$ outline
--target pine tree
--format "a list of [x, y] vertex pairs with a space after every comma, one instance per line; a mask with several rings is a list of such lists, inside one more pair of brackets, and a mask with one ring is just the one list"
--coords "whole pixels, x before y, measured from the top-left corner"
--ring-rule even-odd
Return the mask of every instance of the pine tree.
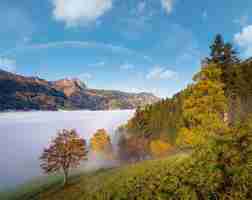
[[210, 47], [211, 52], [210, 54], [210, 58], [206, 58], [208, 65], [209, 63], [220, 64], [223, 60], [223, 58], [224, 44], [225, 46], [223, 38], [221, 34], [217, 34], [215, 37], [213, 44]]
[[240, 62], [239, 58], [237, 56], [237, 51], [234, 49], [232, 44], [228, 42], [226, 43], [224, 42], [223, 37], [219, 34], [217, 34], [212, 45], [210, 46], [211, 54], [210, 52], [210, 57], [206, 58], [206, 61], [207, 65], [213, 63], [211, 64], [216, 64], [222, 71], [221, 81], [225, 84], [225, 92], [227, 92], [228, 88], [230, 88], [233, 83], [231, 82], [232, 78], [232, 74], [234, 70], [234, 66]]

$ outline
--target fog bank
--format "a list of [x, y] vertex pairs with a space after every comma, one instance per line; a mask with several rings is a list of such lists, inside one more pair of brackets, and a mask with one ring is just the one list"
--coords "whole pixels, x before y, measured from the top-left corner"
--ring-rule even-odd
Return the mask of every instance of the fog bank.
[[[123, 111], [89, 111], [45, 112], [22, 112], [0, 113], [0, 134], [1, 138], [0, 143], [0, 190], [18, 185], [38, 176], [42, 175], [39, 164], [39, 157], [43, 150], [43, 148], [47, 146], [51, 139], [55, 137], [58, 130], [65, 128], [66, 129], [76, 129], [79, 135], [80, 135], [87, 140], [89, 140], [96, 130], [101, 128], [105, 128], [111, 136], [112, 138], [115, 131], [118, 126], [126, 122], [129, 118], [133, 116], [134, 111], [130, 110]], [[103, 161], [96, 160], [89, 163], [88, 166], [98, 167], [97, 163], [102, 163]], [[105, 165], [109, 164], [104, 161]]]

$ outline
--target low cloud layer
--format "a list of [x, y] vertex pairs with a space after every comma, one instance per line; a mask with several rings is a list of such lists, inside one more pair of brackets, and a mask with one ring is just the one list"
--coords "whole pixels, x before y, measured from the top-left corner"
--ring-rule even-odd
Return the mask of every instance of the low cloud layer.
[[130, 64], [125, 63], [127, 64], [122, 64], [120, 67], [121, 70], [131, 70], [135, 68], [134, 65]]

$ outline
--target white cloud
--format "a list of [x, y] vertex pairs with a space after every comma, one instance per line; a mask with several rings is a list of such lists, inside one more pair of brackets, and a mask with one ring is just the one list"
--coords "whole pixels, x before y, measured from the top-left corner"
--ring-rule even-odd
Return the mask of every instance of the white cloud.
[[248, 15], [242, 15], [241, 17], [234, 20], [232, 21], [235, 23], [241, 26], [242, 27], [244, 27], [248, 25], [249, 18]]
[[32, 39], [31, 37], [25, 36], [23, 39], [23, 43], [25, 44], [29, 43]]
[[145, 10], [146, 6], [146, 2], [144, 1], [142, 1], [138, 3], [137, 8], [138, 13], [140, 14]]
[[123, 70], [130, 70], [134, 69], [134, 65], [130, 64], [124, 64], [120, 66], [120, 69]]
[[168, 15], [169, 14], [172, 12], [174, 3], [174, 0], [161, 0], [162, 7], [164, 8]]
[[238, 33], [234, 35], [234, 40], [239, 46], [245, 50], [245, 56], [252, 56], [252, 25], [250, 25], [245, 27], [244, 27], [241, 32]]
[[112, 8], [112, 0], [52, 0], [54, 7], [53, 13], [54, 17], [57, 21], [62, 21], [66, 23], [67, 27], [79, 26], [80, 25], [87, 24], [94, 21], [103, 15]]
[[0, 57], [0, 69], [11, 72], [15, 72], [16, 68], [16, 61], [13, 59], [6, 58], [2, 57], [1, 59]]
[[177, 80], [178, 78], [178, 73], [172, 70], [166, 69], [162, 67], [158, 66], [156, 66], [152, 68], [146, 76], [147, 79], [160, 80]]
[[202, 16], [202, 17], [204, 20], [208, 18], [208, 14], [206, 10], [204, 10]]
[[128, 88], [123, 88], [123, 92], [124, 91], [132, 93], [147, 93], [145, 92], [150, 93], [157, 95], [157, 96], [161, 96], [160, 94], [160, 90], [157, 88], [151, 88], [141, 87], [137, 88], [135, 87], [132, 87]]
[[78, 78], [82, 80], [89, 80], [93, 78], [92, 74], [88, 73], [83, 73], [78, 76]]
[[105, 62], [104, 61], [100, 61], [100, 62], [89, 64], [89, 66], [100, 67], [101, 67], [105, 66]]

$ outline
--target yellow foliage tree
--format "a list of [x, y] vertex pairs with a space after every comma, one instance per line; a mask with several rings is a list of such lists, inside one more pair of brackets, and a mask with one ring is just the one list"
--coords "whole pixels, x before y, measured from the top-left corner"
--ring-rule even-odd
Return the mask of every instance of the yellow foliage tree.
[[172, 149], [172, 145], [164, 141], [159, 139], [160, 140], [155, 140], [151, 141], [150, 146], [151, 153], [153, 157], [162, 157], [166, 155], [167, 155], [168, 152]]
[[111, 159], [113, 157], [112, 146], [111, 140], [109, 135], [108, 134], [105, 129], [99, 129], [93, 136], [91, 139], [90, 143], [91, 149], [92, 152], [102, 154], [107, 158]]
[[177, 140], [177, 144], [183, 146], [186, 144], [186, 146], [194, 146], [199, 144], [203, 144], [207, 141], [209, 137], [216, 135], [221, 135], [226, 132], [227, 126], [226, 121], [224, 116], [227, 111], [227, 100], [224, 94], [223, 86], [224, 86], [220, 80], [221, 74], [222, 74], [219, 68], [215, 65], [205, 66], [194, 78], [195, 82], [196, 83], [187, 88], [187, 97], [184, 102], [183, 107], [183, 118], [185, 123], [185, 127], [180, 130], [178, 136]]

